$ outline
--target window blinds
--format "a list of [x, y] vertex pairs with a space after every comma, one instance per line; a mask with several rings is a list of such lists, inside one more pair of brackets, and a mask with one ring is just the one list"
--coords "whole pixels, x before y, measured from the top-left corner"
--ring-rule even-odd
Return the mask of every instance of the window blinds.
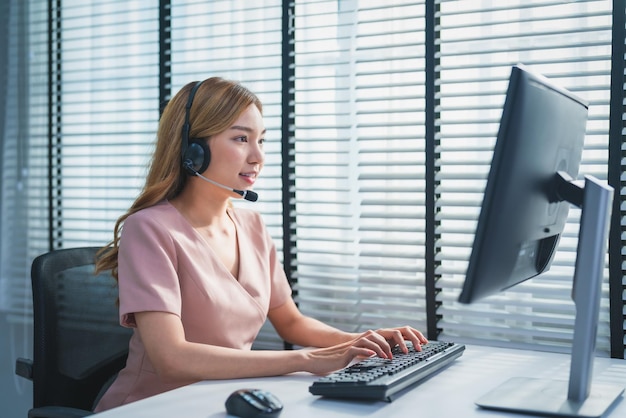
[[104, 245], [112, 240], [114, 221], [127, 210], [143, 185], [158, 119], [158, 8], [141, 2], [112, 1], [89, 3], [63, 1], [56, 35], [60, 39], [53, 64], [58, 70], [58, 78], [52, 87], [56, 110], [53, 136], [52, 163], [53, 248], [89, 245]]
[[296, 1], [295, 137], [297, 277], [298, 301], [301, 311], [345, 330], [355, 331], [407, 323], [423, 330], [425, 322], [424, 291], [424, 140], [424, 3], [394, 0], [385, 2], [327, 1]]
[[[426, 329], [425, 273], [435, 263], [439, 323], [442, 338], [563, 350], [570, 343], [573, 309], [569, 296], [577, 237], [579, 211], [573, 209], [551, 272], [484, 303], [468, 307], [455, 303], [465, 271], [503, 103], [510, 66], [521, 61], [591, 102], [582, 172], [606, 180], [611, 46], [611, 1], [514, 0], [434, 3], [435, 41], [425, 39], [425, 12], [434, 6], [424, 1], [296, 0], [289, 33], [282, 33], [282, 1], [272, 0], [259, 5], [241, 1], [170, 1], [170, 63], [159, 63], [159, 5], [119, 0], [92, 2], [70, 1], [8, 0], [8, 72], [2, 152], [2, 258], [0, 282], [0, 309], [21, 318], [30, 310], [29, 270], [32, 258], [52, 246], [102, 245], [111, 239], [114, 220], [127, 209], [142, 186], [158, 122], [159, 88], [177, 90], [186, 83], [215, 75], [240, 80], [263, 99], [267, 129], [266, 166], [256, 189], [261, 197], [257, 203], [234, 202], [261, 211], [281, 254], [283, 222], [294, 217], [297, 247], [284, 249], [294, 255], [297, 301], [303, 312], [350, 331], [408, 323]], [[296, 199], [291, 213], [282, 212], [281, 152], [281, 111], [293, 108], [295, 121], [293, 162]], [[435, 182], [436, 246], [434, 260], [426, 236], [426, 190]], [[426, 169], [426, 110], [435, 112], [435, 174], [429, 179]], [[295, 79], [282, 79], [281, 46], [287, 36], [294, 36]], [[600, 351], [608, 350], [608, 289], [605, 285], [598, 339]], [[427, 110], [425, 68], [435, 68], [436, 107]], [[276, 347], [279, 341], [269, 328], [263, 330], [258, 347]], [[282, 88], [294, 81], [294, 103], [281, 103]], [[172, 85], [159, 85], [159, 67], [167, 64]], [[48, 168], [49, 144], [52, 158]]]
[[48, 233], [47, 188], [48, 98], [48, 35], [48, 9], [46, 3], [23, 2], [16, 0], [10, 0], [3, 5], [7, 20], [6, 33], [6, 79], [2, 80], [5, 91], [4, 104], [1, 161], [2, 176], [1, 187], [1, 218], [0, 311], [7, 312], [9, 322], [29, 322], [31, 309], [30, 276], [30, 263], [33, 257], [47, 249]]
[[[264, 122], [267, 130], [265, 145], [265, 166], [254, 188], [259, 195], [259, 200], [253, 203], [233, 198], [233, 204], [255, 210], [261, 214], [282, 258], [282, 247], [281, 142], [281, 102], [282, 4], [281, 0], [270, 0], [253, 5], [249, 2], [239, 1], [202, 1], [172, 2], [171, 14], [172, 36], [171, 52], [172, 58], [172, 94], [189, 82], [216, 76], [239, 81], [257, 95], [263, 103]], [[255, 348], [282, 348], [283, 344], [268, 322], [255, 342]]]
[[[589, 174], [603, 180], [607, 178], [611, 37], [611, 1], [566, 2], [556, 1], [512, 1], [440, 2], [440, 27], [439, 116], [437, 189], [438, 239], [437, 248], [439, 281], [443, 336], [467, 341], [519, 346], [548, 347], [552, 350], [568, 350], [571, 344], [574, 310], [570, 297], [580, 212], [572, 207], [551, 271], [505, 293], [468, 307], [455, 303], [466, 268], [499, 122], [511, 65], [520, 62], [545, 75], [591, 103], [580, 175]], [[609, 350], [608, 281], [604, 281], [597, 348], [605, 354]]]
[[17, 114], [14, 131], [18, 141], [4, 140], [3, 145], [11, 158], [5, 154], [3, 172], [8, 181], [3, 182], [3, 250], [2, 277], [4, 308], [29, 317], [31, 303], [30, 288], [30, 263], [34, 257], [52, 248], [105, 245], [111, 240], [114, 222], [130, 205], [141, 188], [158, 118], [158, 8], [138, 2], [114, 1], [87, 3], [80, 1], [49, 2], [32, 0], [12, 9], [12, 13], [23, 13], [20, 29], [29, 31], [16, 37], [15, 55], [21, 64], [16, 67], [14, 93]]
[[[579, 211], [573, 208], [551, 272], [511, 291], [469, 308], [456, 303], [468, 260], [502, 108], [511, 65], [521, 62], [543, 73], [590, 102], [591, 107], [581, 172], [606, 180], [610, 70], [611, 2], [510, 1], [436, 2], [435, 56], [424, 58], [424, 4], [417, 2], [387, 2], [363, 1], [328, 2], [296, 1], [296, 102], [297, 270], [298, 304], [303, 311], [342, 328], [352, 330], [408, 323], [424, 329], [424, 263], [435, 262], [436, 270], [441, 337], [466, 341], [565, 350], [571, 339], [574, 310], [569, 296], [577, 241]], [[436, 59], [436, 163], [435, 183], [436, 243], [434, 260], [425, 260], [425, 215], [424, 59]], [[605, 283], [598, 340], [599, 351], [608, 352], [608, 287]]]

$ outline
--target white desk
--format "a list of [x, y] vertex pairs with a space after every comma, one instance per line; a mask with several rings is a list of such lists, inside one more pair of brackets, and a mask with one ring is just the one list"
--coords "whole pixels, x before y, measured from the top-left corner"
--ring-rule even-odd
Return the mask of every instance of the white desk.
[[[352, 417], [390, 418], [404, 416], [427, 418], [434, 417], [487, 417], [491, 416], [520, 417], [524, 415], [485, 410], [475, 406], [474, 401], [511, 377], [530, 377], [569, 380], [569, 355], [478, 346], [468, 346], [464, 354], [449, 367], [405, 393], [391, 403], [335, 400], [321, 398], [310, 394], [307, 387], [318, 377], [302, 373], [282, 377], [220, 381], [204, 381], [98, 414], [99, 418], [131, 417], [135, 418], [182, 417], [189, 418], [198, 417], [207, 418], [226, 417], [224, 402], [230, 393], [241, 388], [260, 388], [274, 393], [285, 405], [281, 417], [307, 418]], [[596, 358], [594, 369], [594, 382], [626, 387], [626, 360]], [[609, 412], [608, 417], [626, 417], [626, 400], [621, 397]]]

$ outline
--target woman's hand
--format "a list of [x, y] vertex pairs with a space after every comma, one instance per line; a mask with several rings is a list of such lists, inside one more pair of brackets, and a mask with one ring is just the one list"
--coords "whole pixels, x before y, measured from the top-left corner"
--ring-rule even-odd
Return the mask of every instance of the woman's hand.
[[[374, 332], [383, 337], [387, 343], [387, 345], [381, 345], [385, 355], [376, 354], [384, 358], [392, 358], [391, 349], [397, 345], [399, 346], [403, 353], [408, 353], [408, 348], [405, 341], [411, 341], [416, 350], [421, 351], [421, 344], [428, 344], [428, 341], [421, 332], [409, 326], [402, 327], [379, 329]], [[362, 335], [364, 335], [373, 331], [368, 331]]]
[[421, 345], [429, 342], [421, 332], [411, 327], [402, 327], [367, 331], [344, 343], [325, 348], [306, 350], [307, 362], [307, 371], [316, 374], [326, 374], [345, 367], [357, 357], [370, 357], [376, 355], [382, 358], [388, 359], [392, 358], [392, 348], [398, 345], [403, 352], [409, 352], [405, 341], [411, 341], [416, 350], [421, 350]]

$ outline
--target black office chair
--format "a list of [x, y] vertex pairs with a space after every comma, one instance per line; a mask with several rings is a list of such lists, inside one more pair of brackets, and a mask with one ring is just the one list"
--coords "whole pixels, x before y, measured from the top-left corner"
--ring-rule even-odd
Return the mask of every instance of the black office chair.
[[33, 381], [33, 407], [28, 414], [29, 418], [81, 417], [93, 414], [93, 408], [100, 396], [126, 362], [129, 341], [132, 331], [119, 325], [117, 303], [118, 291], [110, 272], [94, 275], [94, 263], [98, 248], [86, 247], [56, 250], [39, 256], [33, 262], [31, 271], [34, 323], [34, 360], [19, 358], [16, 362], [16, 374]]

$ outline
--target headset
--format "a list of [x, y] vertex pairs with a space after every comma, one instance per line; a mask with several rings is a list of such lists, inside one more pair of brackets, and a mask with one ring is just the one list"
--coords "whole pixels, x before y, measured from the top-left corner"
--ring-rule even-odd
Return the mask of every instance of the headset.
[[182, 167], [187, 174], [191, 176], [196, 176], [205, 181], [227, 190], [234, 192], [246, 200], [253, 202], [257, 201], [259, 195], [255, 192], [250, 190], [239, 190], [222, 184], [203, 176], [202, 173], [208, 168], [211, 158], [211, 154], [209, 148], [205, 139], [199, 138], [189, 138], [190, 128], [190, 111], [194, 97], [199, 87], [205, 81], [198, 81], [190, 91], [188, 100], [185, 109], [185, 120], [182, 130], [181, 153]]
[[185, 109], [185, 119], [182, 131], [182, 142], [181, 146], [182, 166], [186, 173], [193, 176], [203, 173], [207, 168], [211, 159], [211, 154], [205, 139], [189, 138], [190, 128], [190, 110], [196, 93], [198, 89], [204, 81], [198, 81], [190, 91], [187, 103]]

